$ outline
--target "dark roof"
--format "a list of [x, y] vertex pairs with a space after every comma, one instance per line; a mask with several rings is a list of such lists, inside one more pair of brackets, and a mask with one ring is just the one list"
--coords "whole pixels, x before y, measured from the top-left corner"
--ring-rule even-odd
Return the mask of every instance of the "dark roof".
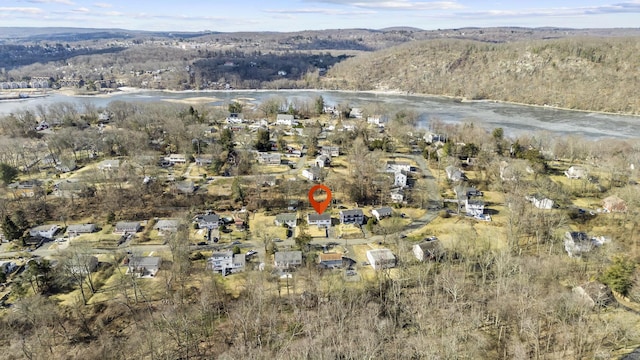
[[315, 213], [312, 213], [308, 214], [308, 221], [320, 221], [324, 220], [324, 221], [332, 219], [331, 218], [331, 214], [327, 213], [319, 214]]
[[341, 215], [346, 216], [363, 216], [363, 213], [361, 209], [351, 209], [347, 210], [341, 210], [340, 213]]

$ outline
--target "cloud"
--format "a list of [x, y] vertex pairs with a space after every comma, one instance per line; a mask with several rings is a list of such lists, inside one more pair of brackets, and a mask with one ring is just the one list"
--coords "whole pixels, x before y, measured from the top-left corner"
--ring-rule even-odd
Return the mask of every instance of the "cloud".
[[558, 17], [575, 16], [596, 15], [626, 13], [640, 13], [640, 0], [620, 3], [596, 6], [580, 7], [568, 7], [546, 8], [535, 8], [515, 10], [495, 10], [477, 11], [459, 12], [453, 15], [471, 18], [500, 17]]
[[83, 7], [79, 8], [77, 8], [72, 10], [72, 12], [79, 13], [88, 13], [91, 11], [87, 8]]
[[452, 10], [465, 8], [464, 6], [454, 1], [422, 1], [400, 0], [373, 0], [369, 1], [357, 0], [305, 0], [306, 2], [325, 3], [336, 5], [343, 5], [367, 9], [390, 11], [388, 10], [412, 11], [423, 10]]
[[95, 7], [102, 8], [111, 8], [112, 6], [112, 4], [106, 3], [93, 3], [94, 8]]
[[0, 12], [14, 13], [35, 14], [39, 14], [43, 13], [43, 10], [39, 8], [33, 7], [0, 7]]
[[70, 5], [71, 6], [76, 4], [73, 1], [69, 0], [27, 0], [28, 2], [35, 3], [45, 3], [43, 4], [51, 3], [62, 4], [66, 5]]
[[306, 8], [302, 9], [293, 9], [289, 10], [283, 9], [267, 9], [263, 11], [268, 13], [283, 14], [283, 15], [290, 14], [311, 14], [330, 15], [334, 16], [355, 15], [368, 15], [375, 14], [375, 11], [368, 11], [364, 10], [360, 11], [347, 11], [334, 9], [314, 8]]

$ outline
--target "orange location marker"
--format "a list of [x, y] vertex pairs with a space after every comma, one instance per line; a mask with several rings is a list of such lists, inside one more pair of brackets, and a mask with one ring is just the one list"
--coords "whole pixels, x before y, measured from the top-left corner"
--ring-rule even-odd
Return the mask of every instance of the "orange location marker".
[[[332, 198], [332, 194], [330, 189], [326, 185], [319, 184], [312, 187], [309, 192], [308, 195], [310, 203], [318, 214], [322, 214], [326, 210], [330, 203]], [[314, 199], [314, 193], [318, 190], [324, 190], [326, 193], [326, 199], [320, 203]]]

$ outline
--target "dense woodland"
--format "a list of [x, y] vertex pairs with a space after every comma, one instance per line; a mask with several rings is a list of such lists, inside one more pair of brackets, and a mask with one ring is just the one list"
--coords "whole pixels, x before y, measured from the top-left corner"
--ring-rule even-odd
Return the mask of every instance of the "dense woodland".
[[453, 96], [473, 100], [487, 99], [579, 109], [640, 114], [640, 102], [633, 94], [637, 88], [638, 78], [634, 69], [638, 68], [636, 53], [640, 50], [640, 39], [636, 37], [626, 38], [579, 38], [512, 42], [501, 44], [490, 44], [460, 40], [442, 40], [415, 42], [373, 53], [365, 54], [341, 63], [330, 71], [326, 79], [327, 86], [365, 90], [397, 90], [410, 92]]

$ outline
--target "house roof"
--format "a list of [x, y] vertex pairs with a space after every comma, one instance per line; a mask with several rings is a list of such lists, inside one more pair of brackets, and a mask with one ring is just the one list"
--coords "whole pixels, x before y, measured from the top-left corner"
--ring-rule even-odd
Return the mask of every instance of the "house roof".
[[294, 120], [294, 116], [290, 114], [277, 114], [277, 120]]
[[117, 222], [115, 227], [116, 229], [120, 229], [125, 228], [125, 229], [134, 228], [138, 229], [141, 225], [140, 222], [131, 222], [119, 221], [121, 222]]
[[393, 210], [392, 209], [391, 207], [383, 207], [376, 209], [372, 210], [372, 212], [375, 211], [379, 214], [391, 214]]
[[67, 232], [74, 232], [81, 233], [91, 232], [95, 231], [97, 225], [90, 223], [86, 224], [73, 224], [68, 226], [67, 228]]
[[623, 212], [627, 210], [627, 206], [624, 200], [614, 195], [612, 195], [602, 200], [604, 201], [603, 202], [603, 207], [609, 211], [612, 211]]
[[374, 249], [372, 250], [368, 250], [367, 253], [372, 258], [377, 261], [384, 261], [395, 260], [395, 256], [390, 249]]
[[341, 215], [346, 216], [363, 216], [363, 211], [360, 209], [351, 209], [347, 210], [341, 210], [340, 213]]
[[279, 251], [281, 252], [276, 252], [274, 256], [275, 262], [280, 263], [298, 262], [302, 260], [302, 252], [300, 251]]
[[179, 225], [179, 220], [175, 219], [160, 219], [162, 220], [158, 220], [154, 227], [155, 229], [172, 228], [177, 228]]
[[134, 266], [148, 268], [146, 269], [153, 268], [159, 268], [162, 260], [161, 257], [154, 257], [149, 256], [145, 257], [131, 257], [129, 261], [129, 267]]
[[281, 222], [296, 221], [297, 217], [297, 214], [295, 213], [282, 213], [284, 214], [280, 214], [276, 215], [276, 221]]
[[315, 213], [311, 213], [307, 215], [307, 218], [308, 222], [326, 221], [331, 219], [331, 214], [327, 213], [319, 214]]
[[341, 261], [343, 255], [340, 253], [322, 253], [318, 255], [318, 258], [319, 262], [328, 261]]
[[220, 218], [219, 215], [215, 214], [206, 214], [198, 217], [197, 218], [197, 222], [202, 223], [215, 223], [219, 222]]
[[440, 242], [436, 239], [435, 240], [425, 241], [422, 242], [415, 245], [416, 246], [420, 247], [424, 254], [425, 253], [436, 250], [440, 250], [441, 246]]

